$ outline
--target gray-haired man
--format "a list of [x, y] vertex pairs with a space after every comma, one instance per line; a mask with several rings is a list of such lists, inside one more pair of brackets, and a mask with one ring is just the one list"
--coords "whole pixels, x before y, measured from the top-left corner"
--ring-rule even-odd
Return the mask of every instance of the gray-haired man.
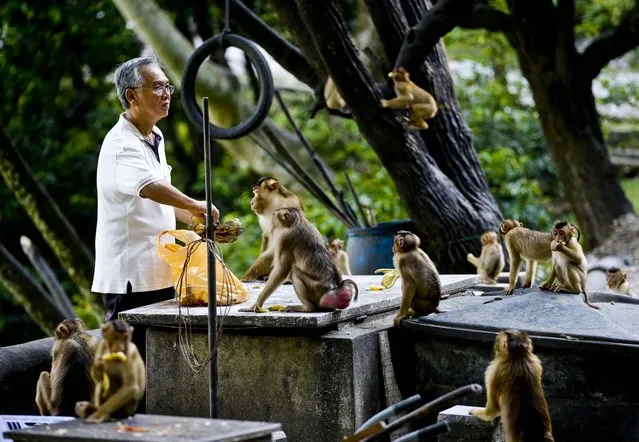
[[[97, 170], [97, 188], [98, 210], [95, 245], [96, 257], [92, 291], [101, 295], [107, 311], [105, 320], [117, 319], [118, 312], [172, 298], [174, 293], [169, 266], [157, 254], [157, 236], [164, 229], [176, 229], [176, 219], [187, 224], [191, 222], [191, 216], [205, 214], [206, 202], [192, 199], [171, 185], [171, 167], [167, 164], [162, 133], [154, 124], [168, 115], [173, 88], [156, 59], [141, 56], [121, 64], [114, 73], [114, 80], [118, 97], [125, 110], [105, 138], [100, 151]], [[214, 218], [220, 218], [217, 209], [213, 206]]]

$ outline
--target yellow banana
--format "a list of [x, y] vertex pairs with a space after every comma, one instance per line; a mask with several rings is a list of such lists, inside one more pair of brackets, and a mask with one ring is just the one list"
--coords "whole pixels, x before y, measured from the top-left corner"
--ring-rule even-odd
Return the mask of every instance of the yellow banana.
[[110, 388], [110, 381], [108, 376], [106, 372], [104, 373], [103, 374], [102, 384], [103, 388], [102, 395], [104, 397], [106, 397]]
[[122, 362], [126, 361], [127, 357], [124, 353], [120, 351], [121, 352], [116, 352], [108, 353], [102, 356], [102, 360], [107, 362], [110, 361], [118, 360]]
[[381, 284], [387, 289], [392, 287], [395, 283], [399, 277], [399, 272], [393, 269], [391, 269], [391, 270], [385, 273], [382, 279]]

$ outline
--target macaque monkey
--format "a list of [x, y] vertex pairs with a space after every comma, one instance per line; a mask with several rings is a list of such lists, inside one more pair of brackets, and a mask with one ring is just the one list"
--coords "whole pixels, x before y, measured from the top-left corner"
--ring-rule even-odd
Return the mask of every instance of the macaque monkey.
[[532, 286], [535, 276], [537, 261], [547, 262], [551, 260], [552, 256], [550, 245], [552, 238], [551, 233], [535, 231], [525, 228], [522, 223], [516, 220], [507, 219], [502, 222], [500, 226], [500, 231], [509, 254], [510, 262], [509, 285], [504, 291], [504, 295], [510, 295], [515, 287], [522, 258], [526, 260], [526, 270], [525, 281], [522, 287], [527, 288]]
[[146, 382], [144, 363], [135, 344], [131, 342], [133, 328], [123, 321], [115, 320], [102, 324], [101, 328], [103, 340], [98, 343], [91, 372], [95, 385], [94, 395], [91, 402], [83, 401], [76, 404], [75, 410], [78, 416], [85, 419], [89, 423], [99, 423], [112, 418], [125, 418], [135, 414], [139, 402], [144, 395]]
[[609, 291], [628, 296], [635, 298], [637, 297], [636, 295], [630, 287], [627, 281], [627, 273], [622, 271], [618, 268], [614, 267], [610, 267], [607, 272], [607, 288]]
[[420, 240], [418, 236], [408, 231], [399, 231], [394, 239], [393, 252], [393, 265], [400, 275], [402, 280], [402, 299], [400, 308], [394, 320], [395, 326], [399, 326], [402, 319], [407, 316], [421, 316], [440, 312], [438, 308], [441, 296], [441, 285], [439, 275], [435, 266], [429, 257], [420, 247]]
[[348, 279], [344, 280], [325, 245], [325, 241], [315, 226], [307, 220], [302, 209], [284, 208], [274, 211], [273, 216], [272, 245], [274, 254], [273, 267], [266, 284], [254, 305], [241, 311], [264, 312], [262, 306], [268, 298], [284, 281], [288, 276], [291, 280], [296, 294], [303, 305], [286, 306], [285, 311], [311, 312], [321, 310], [346, 309], [352, 300], [357, 300], [358, 288], [355, 282]]
[[494, 346], [494, 358], [485, 372], [485, 382], [487, 401], [485, 408], [476, 408], [469, 410], [471, 414], [485, 421], [490, 421], [501, 415], [506, 442], [554, 442], [550, 416], [542, 385], [542, 366], [540, 360], [533, 352], [532, 342], [526, 332], [515, 330], [505, 330], [497, 335]]
[[351, 272], [349, 264], [349, 258], [346, 252], [342, 250], [343, 245], [343, 241], [336, 237], [328, 246], [329, 251], [332, 257], [336, 264], [338, 269], [342, 275], [351, 275]]
[[340, 94], [331, 77], [329, 76], [325, 84], [324, 91], [324, 97], [327, 108], [335, 110], [341, 110], [346, 107], [346, 103]]
[[409, 109], [408, 128], [412, 130], [417, 130], [428, 129], [428, 125], [425, 120], [435, 117], [438, 111], [438, 106], [433, 96], [428, 92], [421, 88], [411, 81], [409, 73], [402, 67], [396, 67], [388, 76], [394, 80], [394, 90], [397, 97], [390, 100], [383, 99], [380, 103], [382, 108], [401, 109]]
[[55, 338], [52, 349], [52, 365], [51, 372], [41, 372], [36, 389], [36, 403], [41, 415], [64, 416], [74, 416], [75, 403], [90, 396], [93, 384], [90, 374], [90, 369], [93, 358], [93, 349], [95, 345], [96, 339], [87, 333], [86, 327], [83, 321], [79, 319], [68, 319], [61, 322], [57, 327], [54, 333]]
[[505, 265], [505, 260], [503, 250], [499, 243], [497, 234], [492, 231], [485, 231], [480, 238], [482, 249], [479, 257], [475, 257], [472, 253], [467, 255], [467, 260], [477, 268], [479, 273], [482, 277], [483, 282], [487, 284], [496, 284], [499, 274], [503, 269]]
[[272, 177], [262, 177], [252, 186], [253, 196], [250, 203], [251, 208], [258, 217], [259, 224], [262, 230], [262, 240], [260, 253], [256, 261], [251, 265], [242, 278], [243, 281], [250, 281], [265, 277], [271, 272], [274, 252], [271, 239], [272, 231], [273, 213], [280, 208], [295, 208], [303, 210], [303, 206], [296, 195], [285, 187], [276, 179]]
[[554, 226], [551, 232], [552, 238], [551, 246], [552, 256], [552, 261], [550, 274], [547, 280], [540, 284], [540, 289], [549, 290], [556, 292], [583, 293], [585, 303], [592, 308], [598, 309], [600, 308], [590, 303], [586, 289], [587, 273], [587, 261], [580, 245], [577, 239], [574, 235], [580, 231], [577, 228], [564, 221], [559, 221]]

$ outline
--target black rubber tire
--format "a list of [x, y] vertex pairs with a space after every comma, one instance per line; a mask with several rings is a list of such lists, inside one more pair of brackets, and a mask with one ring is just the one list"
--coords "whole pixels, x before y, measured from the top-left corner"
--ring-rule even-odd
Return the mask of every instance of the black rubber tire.
[[215, 139], [234, 139], [242, 137], [253, 131], [264, 121], [270, 109], [274, 94], [274, 86], [271, 72], [266, 60], [253, 42], [235, 34], [226, 33], [217, 35], [209, 39], [197, 48], [187, 62], [184, 71], [182, 79], [182, 99], [185, 110], [190, 120], [201, 130], [203, 125], [203, 116], [195, 94], [195, 80], [200, 66], [208, 57], [215, 48], [235, 47], [245, 52], [257, 72], [260, 92], [255, 108], [246, 120], [233, 127], [223, 128], [210, 124], [210, 138]]

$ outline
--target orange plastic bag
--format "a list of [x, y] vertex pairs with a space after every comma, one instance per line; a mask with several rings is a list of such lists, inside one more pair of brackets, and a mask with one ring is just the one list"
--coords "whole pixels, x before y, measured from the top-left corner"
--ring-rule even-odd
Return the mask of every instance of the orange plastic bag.
[[[180, 306], [199, 306], [208, 304], [207, 252], [206, 243], [201, 242], [193, 247], [195, 247], [190, 256], [186, 271], [183, 277], [180, 289]], [[169, 235], [187, 245], [192, 242], [201, 240], [200, 236], [193, 231], [185, 230], [165, 230], [159, 234], [157, 244], [158, 255], [171, 266], [171, 278], [177, 291], [178, 282], [183, 270], [187, 255], [187, 247], [172, 242], [166, 243], [161, 242], [162, 236]], [[232, 305], [244, 302], [248, 299], [248, 290], [244, 285], [221, 261], [216, 253], [216, 285], [217, 305]]]

